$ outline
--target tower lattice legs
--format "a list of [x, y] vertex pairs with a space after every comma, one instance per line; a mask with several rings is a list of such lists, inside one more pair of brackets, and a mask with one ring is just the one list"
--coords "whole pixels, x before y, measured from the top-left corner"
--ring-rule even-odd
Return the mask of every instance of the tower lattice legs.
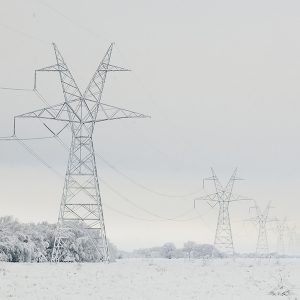
[[215, 248], [228, 255], [232, 255], [235, 253], [234, 252], [231, 227], [229, 213], [229, 202], [219, 202], [219, 211], [217, 227], [215, 237], [214, 244]]
[[259, 231], [257, 243], [256, 252], [256, 257], [264, 257], [268, 255], [269, 253], [268, 245], [267, 234], [266, 226], [265, 222], [261, 224], [259, 224]]
[[100, 193], [93, 145], [92, 138], [88, 137], [73, 137], [71, 145], [63, 193], [60, 208], [59, 216], [51, 261], [56, 262], [63, 260], [67, 252], [69, 238], [68, 233], [68, 228], [73, 227], [80, 223], [85, 229], [99, 255], [99, 260], [105, 261], [109, 261], [108, 245], [106, 237]]

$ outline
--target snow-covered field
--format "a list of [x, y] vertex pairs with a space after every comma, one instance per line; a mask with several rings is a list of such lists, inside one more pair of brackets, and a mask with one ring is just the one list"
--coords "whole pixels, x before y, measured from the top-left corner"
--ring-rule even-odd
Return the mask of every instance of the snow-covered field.
[[[0, 263], [0, 299], [108, 299], [119, 300], [132, 299], [136, 300], [153, 299], [178, 299], [182, 300], [189, 299], [223, 299], [251, 300], [266, 299], [300, 299], [300, 259], [288, 259], [265, 261], [259, 263], [252, 259], [220, 260], [212, 260], [154, 259], [123, 259], [111, 264], [91, 263], [78, 264], [64, 263], [59, 264], [37, 263]], [[269, 293], [282, 282], [285, 288], [280, 291], [289, 290], [291, 294], [287, 296], [274, 296]]]

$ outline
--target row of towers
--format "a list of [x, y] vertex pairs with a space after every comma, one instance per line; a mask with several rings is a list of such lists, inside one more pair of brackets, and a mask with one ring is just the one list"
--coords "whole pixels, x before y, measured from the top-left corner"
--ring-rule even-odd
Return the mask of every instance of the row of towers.
[[[215, 193], [209, 194], [203, 197], [198, 198], [194, 200], [194, 207], [196, 207], [196, 201], [205, 201], [212, 207], [218, 206], [219, 211], [218, 216], [216, 230], [214, 240], [214, 251], [217, 250], [228, 256], [234, 256], [234, 246], [230, 218], [229, 205], [231, 202], [246, 201], [253, 201], [251, 199], [234, 194], [233, 189], [235, 181], [240, 180], [237, 176], [237, 169], [235, 169], [226, 186], [222, 185], [215, 172], [212, 168], [211, 170], [212, 176], [203, 180], [203, 188], [205, 188], [205, 182], [209, 180], [214, 182]], [[273, 228], [277, 231], [277, 247], [276, 251], [277, 255], [284, 255], [286, 252], [285, 246], [286, 242], [286, 236], [288, 236], [288, 246], [289, 254], [295, 255], [296, 251], [296, 228], [288, 226], [286, 219], [280, 220], [276, 218], [270, 218], [269, 214], [271, 207], [272, 209], [270, 202], [263, 211], [256, 202], [254, 202], [254, 206], [250, 207], [249, 211], [254, 211], [254, 216], [246, 220], [255, 224], [257, 228], [257, 236], [256, 249], [255, 253], [256, 257], [268, 257], [270, 254], [268, 240], [267, 227], [270, 222], [274, 224]]]
[[[55, 44], [53, 45], [56, 62], [52, 65], [39, 69], [35, 71], [34, 91], [37, 91], [37, 73], [42, 72], [53, 72], [58, 74], [65, 102], [15, 116], [15, 123], [18, 118], [29, 118], [38, 119], [42, 121], [48, 120], [66, 123], [65, 127], [70, 129], [72, 136], [71, 143], [69, 147], [69, 155], [58, 219], [51, 261], [56, 262], [64, 260], [66, 255], [66, 250], [69, 246], [68, 229], [73, 224], [79, 223], [84, 226], [87, 235], [93, 244], [99, 255], [99, 259], [103, 261], [109, 261], [109, 253], [102, 207], [93, 141], [93, 132], [97, 123], [109, 120], [117, 120], [127, 118], [146, 118], [146, 115], [102, 103], [102, 95], [108, 73], [130, 71], [110, 63], [114, 44], [111, 44], [97, 68], [84, 92], [80, 90], [63, 57]], [[219, 211], [214, 243], [215, 248], [228, 255], [234, 255], [234, 249], [230, 219], [229, 206], [231, 202], [248, 201], [249, 199], [233, 194], [234, 182], [241, 179], [237, 177], [237, 170], [234, 171], [226, 186], [222, 185], [213, 169], [212, 176], [203, 180], [203, 186], [206, 181], [213, 181], [215, 193], [194, 200], [205, 200], [213, 207], [218, 206]], [[263, 212], [257, 205], [253, 207], [257, 215], [251, 221], [258, 223], [258, 235], [256, 251], [257, 255], [265, 255], [269, 254], [266, 224], [274, 220], [268, 219], [270, 207], [269, 204]], [[277, 228], [279, 233], [278, 246], [283, 253], [283, 237], [286, 227], [285, 222], [277, 222]], [[53, 133], [54, 138], [58, 136], [48, 126], [43, 124]], [[291, 234], [290, 243], [293, 243], [294, 234]], [[15, 126], [14, 127], [14, 137], [16, 137]]]

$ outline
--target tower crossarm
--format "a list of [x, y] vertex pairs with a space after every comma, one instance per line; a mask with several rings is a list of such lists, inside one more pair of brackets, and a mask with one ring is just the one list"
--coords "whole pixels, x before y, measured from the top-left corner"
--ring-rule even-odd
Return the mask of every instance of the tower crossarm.
[[37, 72], [53, 72], [66, 71], [68, 70], [64, 67], [58, 64], [54, 64], [56, 65], [53, 65], [42, 68], [35, 70], [34, 77], [34, 90], [36, 90], [37, 86]]
[[94, 76], [94, 78], [96, 74], [103, 71], [108, 72], [125, 71], [132, 71], [126, 68], [121, 67], [110, 64], [105, 63], [101, 63]]
[[255, 201], [255, 206], [249, 208], [249, 212], [253, 209], [255, 209], [256, 214], [253, 218], [257, 220], [259, 222], [265, 222], [263, 223], [278, 221], [278, 219], [274, 218], [270, 219], [269, 216], [269, 212], [271, 208], [274, 208], [271, 206], [271, 202], [269, 202], [265, 209], [262, 211], [261, 209]]
[[[196, 201], [205, 201], [212, 207], [214, 207], [219, 201], [218, 193], [212, 193], [214, 194], [209, 194], [202, 197], [201, 197], [194, 199], [194, 208], [196, 208]], [[211, 205], [210, 202], [211, 202], [215, 203]]]
[[241, 196], [243, 195], [239, 195], [233, 194], [231, 192], [230, 197], [231, 198], [227, 197], [226, 200], [226, 201], [230, 202], [243, 201], [252, 201], [253, 199], [247, 197]]
[[[60, 121], [75, 122], [80, 123], [80, 118], [69, 103], [64, 102], [64, 103], [59, 104], [40, 109], [36, 110], [26, 113], [15, 116], [17, 118], [36, 118], [54, 120]], [[70, 114], [72, 114], [72, 118], [70, 118]]]
[[65, 71], [69, 70], [65, 67], [67, 66], [63, 66], [59, 64], [56, 64], [42, 68], [36, 70], [36, 72], [44, 72], [42, 71], [49, 72], [54, 72]]
[[[100, 103], [101, 110], [99, 110], [98, 117], [94, 122], [102, 122], [102, 121], [119, 119], [128, 118], [147, 118], [151, 117], [143, 114], [117, 107]], [[94, 121], [87, 121], [84, 123], [92, 122]]]
[[[110, 120], [122, 119], [127, 118], [145, 118], [150, 117], [143, 114], [128, 110], [109, 105], [104, 104], [100, 104], [101, 106], [101, 112], [98, 119], [94, 121], [86, 120], [87, 121], [82, 121], [79, 115], [73, 110], [72, 106], [68, 103], [64, 102], [64, 103], [59, 104], [36, 110], [16, 116], [16, 118], [34, 118], [54, 120], [60, 121], [64, 121], [74, 123], [80, 123], [84, 124], [96, 122], [100, 122]], [[71, 118], [68, 117], [72, 114]]]

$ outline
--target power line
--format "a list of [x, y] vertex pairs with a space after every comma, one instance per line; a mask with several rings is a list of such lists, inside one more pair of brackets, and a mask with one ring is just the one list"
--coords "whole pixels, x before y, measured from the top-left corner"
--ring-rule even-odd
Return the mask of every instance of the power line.
[[[187, 210], [183, 213], [174, 217], [164, 217], [155, 213], [151, 212], [151, 211], [146, 209], [141, 206], [138, 205], [133, 201], [123, 195], [116, 189], [106, 182], [104, 179], [100, 178], [99, 177], [99, 181], [104, 185], [110, 190], [117, 195], [122, 199], [127, 202], [129, 203], [136, 208], [145, 212], [155, 217], [162, 219], [166, 221], [174, 221], [179, 218], [186, 215], [190, 212], [194, 210], [193, 208]], [[59, 136], [55, 136], [56, 139], [68, 152], [69, 150], [67, 146], [61, 139]], [[189, 219], [187, 220], [192, 220], [198, 218], [197, 216], [196, 218]]]
[[30, 147], [24, 143], [25, 142], [21, 140], [16, 137], [16, 139], [14, 140], [18, 141], [21, 146], [26, 150], [35, 158], [42, 164], [47, 168], [49, 169], [54, 173], [61, 178], [65, 176], [62, 175], [57, 171], [43, 159]]
[[[149, 214], [150, 215], [155, 217], [161, 219], [168, 221], [175, 221], [179, 218], [186, 215], [192, 211], [193, 211], [193, 207], [187, 210], [183, 213], [177, 216], [173, 217], [165, 217], [152, 212], [138, 205], [123, 195], [104, 180], [100, 178], [98, 179], [109, 189], [117, 195], [122, 199], [136, 208]], [[138, 183], [134, 181], [129, 177], [125, 174], [119, 170], [105, 159], [105, 158], [95, 151], [95, 155], [100, 158], [103, 161], [111, 168], [119, 174], [127, 179], [133, 181], [136, 185], [140, 183]], [[55, 139], [63, 146], [65, 150], [69, 151], [69, 147], [65, 144], [59, 136], [55, 136]], [[35, 91], [37, 95], [42, 101], [44, 103], [48, 105], [50, 104], [47, 101], [37, 89]], [[196, 217], [194, 218], [188, 219], [187, 221], [199, 218], [200, 217]], [[161, 196], [162, 194], [163, 193], [158, 194]], [[147, 188], [143, 186], [142, 184], [142, 187]]]
[[[180, 222], [184, 222], [198, 219], [208, 213], [206, 212], [205, 214], [201, 215], [198, 214], [198, 216], [180, 220], [177, 219], [183, 216], [189, 214], [187, 213], [195, 210], [191, 209], [190, 209], [183, 213], [172, 218], [164, 217], [153, 213], [136, 204], [131, 200], [124, 196], [105, 181], [102, 179], [99, 180], [108, 188], [122, 199], [139, 209], [151, 215], [161, 219], [162, 220], [148, 219], [134, 216], [124, 212], [118, 210], [106, 204], [105, 205], [105, 206], [114, 211], [125, 216], [138, 220], [145, 221], [154, 222], [171, 221]], [[36, 159], [43, 165], [48, 169], [50, 170], [56, 175], [60, 178], [61, 178], [65, 177], [55, 169], [48, 163], [29, 146], [27, 145], [21, 140], [16, 137], [15, 140], [19, 142], [22, 147], [31, 155]]]
[[[95, 151], [95, 155], [109, 167], [122, 177], [126, 179], [134, 185], [153, 194], [169, 198], [184, 198], [195, 195], [197, 193], [199, 193], [199, 191], [195, 191], [190, 193], [179, 195], [173, 195], [156, 191], [150, 188], [143, 184], [138, 182], [123, 172], [112, 164], [100, 154], [98, 153], [100, 152]], [[37, 87], [34, 91], [44, 104], [49, 105], [50, 105], [45, 98], [38, 90]], [[67, 149], [69, 149], [62, 141], [59, 137], [56, 137], [59, 142]]]
[[44, 41], [46, 40], [41, 39], [38, 37], [32, 35], [20, 30], [8, 25], [1, 23], [0, 22], [0, 26], [10, 31], [24, 36], [30, 39], [32, 39], [37, 41], [43, 44], [49, 45], [51, 43]]
[[203, 217], [212, 211], [211, 207], [208, 211], [204, 212], [206, 213], [200, 214], [198, 213], [196, 217], [193, 217], [181, 220], [169, 219], [158, 220], [156, 219], [148, 219], [137, 217], [116, 209], [108, 205], [104, 202], [103, 204], [104, 206], [121, 215], [134, 219], [141, 221], [144, 221], [158, 223], [170, 221], [175, 222], [188, 222], [198, 220], [200, 219], [206, 227], [210, 230], [212, 229], [206, 224], [206, 223], [203, 219]]
[[185, 198], [197, 194], [195, 193], [199, 193], [199, 191], [180, 195], [173, 195], [157, 191], [154, 190], [140, 183], [133, 179], [117, 168], [105, 159], [103, 156], [96, 152], [96, 156], [100, 158], [103, 162], [117, 173], [130, 182], [135, 185], [142, 189], [143, 189], [153, 194], [157, 194], [156, 195], [165, 197], [170, 198]]
[[23, 141], [40, 140], [50, 139], [54, 138], [54, 136], [44, 137], [37, 137], [23, 138], [19, 138], [15, 135], [11, 135], [13, 136], [5, 137], [0, 137], [0, 141]]
[[[51, 166], [39, 155], [29, 146], [27, 145], [21, 140], [16, 137], [14, 141], [18, 141], [21, 146], [32, 156], [37, 160], [44, 166], [60, 178], [64, 178], [64, 176]], [[105, 205], [105, 206], [114, 211], [119, 213], [120, 214], [139, 220], [154, 222], [158, 220], [151, 220], [143, 218], [136, 217], [126, 213], [120, 211], [106, 204]]]
[[[162, 220], [152, 219], [148, 219], [134, 216], [125, 212], [123, 212], [105, 203], [103, 205], [117, 213], [130, 218], [142, 221], [153, 222], [163, 222], [167, 221], [182, 222], [187, 222], [195, 220], [200, 218], [204, 222], [202, 217], [211, 211], [211, 209], [203, 214], [198, 213], [196, 217], [194, 217], [183, 219], [177, 219], [183, 216], [189, 214], [187, 213], [196, 210], [190, 209], [185, 212], [172, 218], [167, 217], [163, 217], [143, 208], [143, 207], [139, 206], [131, 200], [124, 196], [105, 181], [101, 178], [100, 180], [103, 184], [122, 199], [139, 209], [151, 215], [161, 219]], [[20, 139], [15, 136], [15, 141], [18, 141], [23, 148], [32, 156], [36, 159], [44, 166], [51, 171], [60, 178], [65, 177], [60, 173], [48, 163], [29, 146]], [[63, 146], [67, 146], [60, 140], [58, 136], [57, 138], [61, 141]], [[207, 224], [204, 225], [208, 227]]]
[[[18, 116], [14, 118], [14, 133], [10, 136], [8, 136], [0, 137], [0, 141], [22, 141], [39, 140], [50, 139], [58, 136], [69, 124], [68, 124], [61, 130], [56, 134], [51, 130], [49, 128], [45, 123], [41, 122], [53, 135], [51, 136], [37, 137], [21, 138], [16, 136], [16, 121], [18, 118]], [[49, 104], [39, 92], [36, 88], [32, 89], [17, 88], [7, 87], [0, 87], [0, 90], [4, 90], [17, 91], [17, 92], [22, 91], [34, 92], [43, 102], [44, 104], [49, 105]], [[39, 121], [41, 121], [40, 118]]]
[[[99, 34], [93, 31], [89, 28], [79, 23], [78, 21], [71, 18], [53, 6], [46, 2], [41, 0], [36, 1], [41, 5], [42, 5], [48, 9], [50, 9], [51, 10], [62, 18], [66, 20], [73, 25], [74, 25], [82, 30], [86, 31], [86, 32], [100, 40], [101, 39], [103, 39], [103, 35], [100, 36]], [[105, 38], [106, 42], [111, 42], [111, 41]], [[103, 32], [103, 27], [102, 30]]]
[[1, 90], [5, 90], [20, 91], [28, 91], [32, 92], [33, 90], [32, 89], [18, 88], [4, 87], [0, 87]]
[[126, 216], [126, 217], [140, 221], [153, 222], [160, 222], [160, 221], [152, 219], [148, 219], [137, 217], [127, 213], [121, 211], [117, 209], [112, 207], [104, 202], [103, 201], [103, 206], [108, 208], [113, 211], [119, 214], [119, 215]]
[[[166, 219], [170, 219], [169, 218], [165, 218], [154, 213], [138, 205], [126, 197], [124, 196], [114, 188], [102, 179], [100, 177], [100, 181], [108, 188], [113, 192], [116, 194], [125, 201], [129, 203], [135, 207], [149, 214], [158, 218]], [[65, 144], [59, 136], [55, 136], [55, 139], [68, 151], [69, 151], [69, 147]], [[49, 105], [49, 104], [45, 98], [43, 97], [41, 93], [40, 94], [36, 88], [35, 91], [37, 95], [42, 101], [44, 103], [47, 105]], [[95, 152], [96, 154], [112, 168], [116, 171], [118, 170], [101, 156]]]
[[188, 214], [192, 211], [194, 211], [193, 207], [189, 209], [179, 215], [178, 215], [174, 217], [164, 217], [155, 213], [152, 212], [138, 205], [134, 202], [129, 199], [123, 195], [110, 185], [102, 179], [99, 180], [104, 184], [104, 185], [121, 198], [125, 201], [129, 203], [135, 207], [155, 217], [169, 221], [168, 220], [172, 221]]
[[[183, 216], [187, 215], [190, 212], [195, 210], [192, 208], [191, 208], [187, 210], [183, 213], [174, 217], [165, 217], [152, 212], [138, 205], [127, 197], [126, 197], [123, 195], [117, 190], [105, 181], [104, 179], [100, 178], [99, 177], [99, 181], [104, 185], [110, 190], [117, 195], [122, 199], [138, 209], [139, 209], [155, 217], [168, 221], [174, 221]], [[65, 143], [61, 140], [59, 136], [55, 136], [56, 140], [68, 151], [69, 150]], [[191, 219], [187, 219], [190, 220], [194, 219], [194, 218]], [[197, 218], [199, 217], [196, 217], [195, 219]]]

